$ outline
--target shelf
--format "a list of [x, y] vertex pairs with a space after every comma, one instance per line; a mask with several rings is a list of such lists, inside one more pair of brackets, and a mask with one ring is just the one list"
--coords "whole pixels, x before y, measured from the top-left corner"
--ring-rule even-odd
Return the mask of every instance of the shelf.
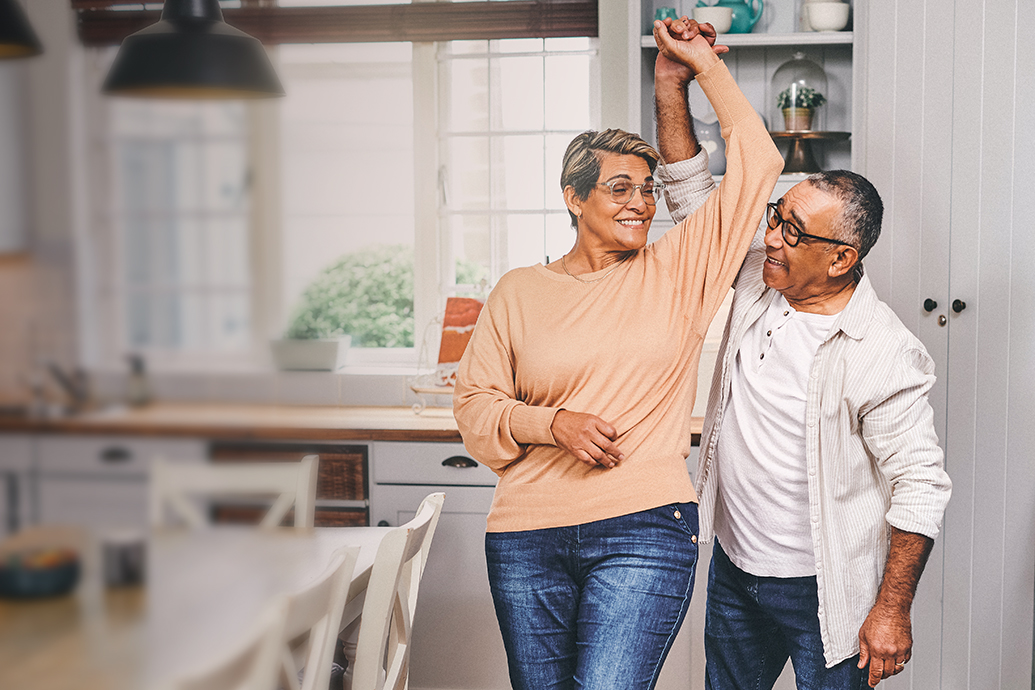
[[[831, 32], [808, 32], [773, 34], [764, 33], [730, 34], [720, 34], [716, 43], [733, 47], [803, 46], [808, 45], [826, 45], [853, 44], [853, 32], [847, 31]], [[641, 48], [649, 48], [656, 49], [656, 44], [652, 33], [641, 37]]]

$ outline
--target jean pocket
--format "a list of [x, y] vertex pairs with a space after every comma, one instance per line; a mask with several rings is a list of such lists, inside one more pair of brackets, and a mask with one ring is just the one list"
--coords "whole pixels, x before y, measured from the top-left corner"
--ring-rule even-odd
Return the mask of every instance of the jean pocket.
[[699, 524], [698, 505], [695, 503], [679, 503], [677, 504], [670, 504], [667, 508], [672, 517], [689, 536], [690, 534], [692, 543], [696, 545], [698, 540], [699, 532]]

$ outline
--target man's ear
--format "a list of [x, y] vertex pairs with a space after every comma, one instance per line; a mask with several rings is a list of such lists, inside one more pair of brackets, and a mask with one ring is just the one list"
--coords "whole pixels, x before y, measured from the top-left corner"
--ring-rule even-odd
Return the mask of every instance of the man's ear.
[[563, 196], [567, 209], [576, 216], [581, 218], [582, 212], [582, 200], [579, 200], [576, 194], [573, 186], [569, 185], [563, 189]]
[[851, 272], [858, 262], [859, 258], [858, 251], [853, 247], [845, 245], [839, 245], [828, 270], [828, 275], [832, 278], [838, 278]]

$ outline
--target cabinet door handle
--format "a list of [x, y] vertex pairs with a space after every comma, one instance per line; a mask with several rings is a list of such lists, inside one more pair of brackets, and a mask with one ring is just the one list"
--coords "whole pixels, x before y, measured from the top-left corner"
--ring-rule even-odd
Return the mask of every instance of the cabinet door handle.
[[465, 456], [458, 455], [456, 456], [452, 456], [442, 461], [441, 465], [456, 468], [473, 468], [478, 466], [477, 462], [470, 458]]
[[100, 454], [101, 461], [108, 464], [116, 464], [128, 462], [132, 459], [132, 452], [126, 448], [117, 446], [103, 449]]
[[953, 311], [956, 313], [962, 312], [966, 307], [966, 303], [961, 300], [957, 299], [953, 301], [951, 306]]
[[928, 297], [923, 303], [923, 309], [929, 313], [936, 309], [938, 305], [936, 301]]

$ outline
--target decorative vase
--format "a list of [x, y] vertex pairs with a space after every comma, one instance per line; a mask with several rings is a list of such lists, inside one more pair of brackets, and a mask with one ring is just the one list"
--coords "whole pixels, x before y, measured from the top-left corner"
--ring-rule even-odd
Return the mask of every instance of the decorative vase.
[[786, 131], [806, 131], [811, 130], [814, 110], [809, 108], [790, 107], [782, 109]]

